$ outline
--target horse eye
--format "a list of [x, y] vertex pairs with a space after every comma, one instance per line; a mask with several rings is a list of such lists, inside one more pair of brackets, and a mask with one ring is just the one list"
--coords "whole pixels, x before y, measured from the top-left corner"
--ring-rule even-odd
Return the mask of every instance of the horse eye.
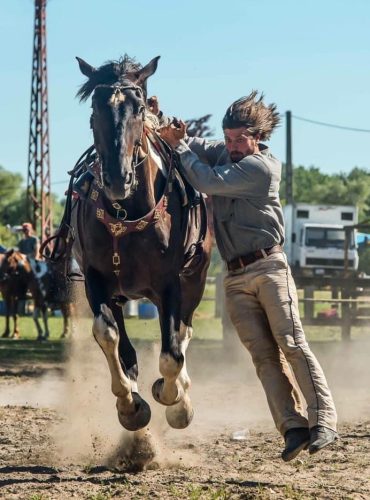
[[140, 90], [136, 90], [135, 93], [136, 97], [141, 98], [142, 95]]

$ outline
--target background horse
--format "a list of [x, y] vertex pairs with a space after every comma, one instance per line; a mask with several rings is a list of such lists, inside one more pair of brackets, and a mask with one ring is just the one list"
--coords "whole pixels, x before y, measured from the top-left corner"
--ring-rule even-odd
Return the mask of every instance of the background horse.
[[121, 423], [127, 430], [137, 430], [146, 426], [150, 419], [150, 406], [139, 396], [137, 382], [138, 370], [136, 353], [127, 335], [121, 306], [129, 299], [148, 298], [158, 307], [161, 332], [161, 349], [159, 368], [162, 377], [154, 383], [152, 390], [155, 400], [166, 406], [166, 419], [173, 428], [184, 428], [191, 422], [193, 412], [188, 392], [190, 380], [186, 370], [185, 352], [192, 334], [192, 314], [202, 298], [211, 249], [204, 203], [191, 207], [180, 180], [176, 180], [174, 155], [155, 132], [148, 126], [146, 102], [146, 81], [157, 69], [158, 56], [143, 68], [126, 56], [119, 62], [110, 62], [97, 69], [78, 58], [80, 70], [89, 78], [78, 93], [83, 101], [93, 93], [91, 125], [98, 159], [92, 170], [96, 176], [85, 199], [79, 199], [72, 212], [72, 221], [76, 236], [74, 254], [85, 276], [86, 295], [94, 315], [93, 332], [107, 359], [112, 379], [112, 390], [117, 399], [118, 416]]
[[[0, 263], [0, 290], [4, 300], [6, 311], [5, 329], [2, 337], [19, 338], [18, 318], [19, 306], [19, 301], [27, 299], [27, 291], [31, 294], [34, 304], [33, 318], [37, 329], [38, 336], [38, 340], [47, 339], [49, 335], [48, 321], [47, 312], [48, 306], [54, 305], [54, 307], [59, 306], [62, 312], [64, 323], [62, 336], [66, 336], [70, 328], [71, 306], [69, 301], [56, 297], [56, 290], [61, 283], [58, 270], [49, 265], [42, 277], [37, 278], [33, 269], [29, 261], [25, 255], [13, 249], [5, 253]], [[10, 317], [13, 317], [13, 333], [10, 332]], [[43, 330], [39, 320], [40, 313], [42, 317], [44, 328]], [[46, 262], [40, 262], [39, 266], [46, 266]]]

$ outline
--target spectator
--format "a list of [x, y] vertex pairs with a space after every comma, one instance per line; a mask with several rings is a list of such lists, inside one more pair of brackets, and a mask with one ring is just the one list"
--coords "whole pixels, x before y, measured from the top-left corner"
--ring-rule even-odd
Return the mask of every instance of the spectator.
[[39, 252], [39, 240], [37, 236], [33, 234], [33, 229], [32, 224], [28, 222], [24, 222], [22, 225], [23, 237], [20, 241], [18, 245], [19, 251], [27, 256], [29, 259], [38, 260]]

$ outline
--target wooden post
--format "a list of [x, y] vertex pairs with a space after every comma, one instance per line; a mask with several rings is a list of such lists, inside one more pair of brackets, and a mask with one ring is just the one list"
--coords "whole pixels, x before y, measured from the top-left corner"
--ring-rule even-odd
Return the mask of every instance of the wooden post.
[[[349, 302], [342, 302], [341, 307], [341, 335], [342, 341], [348, 342], [351, 337], [351, 311]], [[341, 299], [346, 299], [350, 298], [350, 294], [346, 290], [342, 289], [341, 294]]]
[[[312, 301], [305, 301], [304, 304], [304, 317], [305, 321], [310, 320], [314, 318], [314, 302]], [[314, 293], [315, 287], [313, 286], [307, 286], [305, 287], [304, 288], [304, 299], [308, 298], [313, 299], [314, 297]]]
[[286, 171], [285, 175], [286, 191], [285, 195], [287, 204], [291, 204], [294, 202], [293, 187], [293, 175], [292, 152], [292, 138], [291, 115], [291, 111], [287, 111], [286, 114], [286, 163], [285, 167]]
[[224, 297], [223, 282], [224, 274], [219, 272], [216, 276], [215, 287], [216, 287], [215, 292], [215, 318], [219, 318], [222, 317], [223, 313], [224, 305]]

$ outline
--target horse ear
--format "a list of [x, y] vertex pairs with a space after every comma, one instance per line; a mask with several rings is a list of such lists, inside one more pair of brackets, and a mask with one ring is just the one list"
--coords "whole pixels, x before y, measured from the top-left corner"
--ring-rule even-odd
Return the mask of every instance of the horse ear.
[[94, 67], [90, 65], [82, 59], [76, 56], [76, 58], [78, 62], [80, 70], [83, 74], [89, 78], [90, 78], [93, 73], [94, 73], [95, 69]]
[[145, 66], [138, 72], [138, 78], [136, 83], [140, 85], [143, 85], [150, 76], [154, 74], [157, 68], [158, 62], [160, 58], [160, 56], [158, 56], [154, 58]]

